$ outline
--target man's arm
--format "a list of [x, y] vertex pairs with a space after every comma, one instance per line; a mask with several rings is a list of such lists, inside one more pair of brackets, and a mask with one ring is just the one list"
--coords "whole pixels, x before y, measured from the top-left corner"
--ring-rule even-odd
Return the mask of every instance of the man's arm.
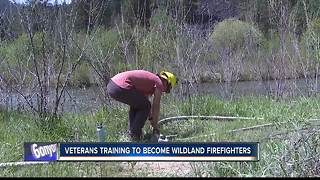
[[152, 115], [151, 124], [153, 128], [153, 133], [160, 134], [160, 128], [158, 123], [159, 121], [160, 106], [160, 102], [162, 93], [158, 88], [156, 88], [154, 94], [152, 108]]

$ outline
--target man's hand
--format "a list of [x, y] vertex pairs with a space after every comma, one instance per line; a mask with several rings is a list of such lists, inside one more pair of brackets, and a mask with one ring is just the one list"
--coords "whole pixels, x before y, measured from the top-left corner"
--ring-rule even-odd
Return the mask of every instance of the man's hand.
[[151, 138], [151, 142], [155, 143], [159, 141], [160, 135], [160, 130], [158, 129], [153, 129], [153, 133]]
[[154, 128], [153, 131], [153, 135], [160, 135], [160, 130], [158, 128]]

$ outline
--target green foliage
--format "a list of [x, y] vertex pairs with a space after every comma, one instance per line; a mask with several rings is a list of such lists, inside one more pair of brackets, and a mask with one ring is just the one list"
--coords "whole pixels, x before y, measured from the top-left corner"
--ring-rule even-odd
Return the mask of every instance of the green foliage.
[[155, 65], [158, 64], [163, 67], [168, 64], [166, 62], [171, 60], [175, 55], [175, 33], [176, 27], [173, 20], [162, 11], [160, 11], [151, 17], [150, 24], [150, 31], [146, 32], [142, 34], [138, 37], [136, 37], [136, 42], [138, 49], [138, 62], [137, 67], [144, 68], [150, 67], [155, 69]]
[[173, 41], [169, 39], [165, 38], [160, 34], [158, 32], [150, 31], [139, 43], [139, 50], [138, 48], [139, 53], [139, 57], [138, 59], [139, 63], [137, 66], [141, 68], [155, 67], [156, 63], [159, 64], [164, 64], [164, 62], [169, 59], [163, 57], [170, 57], [173, 52]]
[[99, 27], [101, 28], [97, 28], [94, 34], [91, 35], [94, 36], [93, 42], [92, 42], [94, 49], [98, 50], [102, 50], [102, 55], [104, 56], [108, 55], [108, 52], [112, 52], [113, 50], [117, 50], [118, 48], [119, 38], [120, 40], [119, 33], [114, 29], [109, 30]]
[[87, 56], [88, 55], [94, 56], [93, 60], [97, 59], [97, 61], [106, 62], [111, 62], [109, 63], [121, 61], [122, 56], [121, 58], [120, 41], [120, 37], [122, 32], [118, 32], [115, 28], [109, 30], [102, 27], [100, 27], [95, 29], [92, 33], [88, 35], [84, 32], [75, 33], [74, 35], [75, 39], [75, 43], [71, 43], [71, 57], [75, 60], [76, 60], [81, 52], [82, 49], [86, 49]]
[[240, 0], [239, 3], [239, 8], [240, 20], [249, 21], [249, 23], [251, 19], [254, 19], [254, 22], [264, 34], [268, 34], [267, 33], [270, 28], [273, 28], [272, 24], [270, 24], [269, 13], [270, 13], [269, 6], [270, 1], [260, 0], [253, 0], [249, 1], [245, 0]]
[[174, 39], [175, 36], [177, 28], [178, 28], [176, 23], [173, 19], [173, 18], [168, 15], [167, 15], [165, 11], [160, 9], [155, 12], [150, 19], [150, 29], [152, 29], [154, 31], [160, 32], [163, 36]]
[[249, 23], [238, 20], [232, 19], [227, 19], [217, 24], [214, 29], [211, 35], [210, 34], [210, 38], [214, 44], [216, 49], [227, 49], [230, 51], [234, 51], [240, 48], [244, 48], [244, 47], [248, 46], [254, 49], [260, 44], [261, 39], [261, 35], [260, 31], [250, 24]]
[[83, 64], [79, 64], [79, 65], [72, 77], [71, 84], [72, 86], [83, 87], [87, 87], [91, 85], [90, 78], [90, 71], [89, 67], [91, 67], [86, 63], [81, 63]]
[[37, 33], [33, 34], [32, 39], [33, 46], [32, 46], [30, 37], [26, 34], [23, 34], [13, 41], [12, 42], [8, 41], [4, 43], [0, 46], [0, 53], [3, 57], [4, 61], [10, 65], [17, 65], [17, 64], [22, 62], [26, 62], [30, 55], [34, 53], [36, 59], [38, 60], [39, 57], [41, 57], [42, 50], [42, 37], [45, 35], [42, 33]]
[[[123, 70], [126, 69], [125, 63], [125, 58], [123, 52], [123, 48], [124, 48], [121, 43], [127, 40], [128, 36], [127, 30], [128, 26], [122, 26], [117, 30], [116, 28], [108, 30], [103, 28], [98, 28], [96, 29], [94, 34], [91, 35], [94, 36], [94, 37], [92, 41], [92, 46], [89, 51], [89, 53], [99, 58], [99, 63], [105, 64], [109, 64], [112, 75], [113, 74]], [[95, 63], [98, 63], [95, 59], [93, 59]]]
[[19, 61], [21, 61], [27, 57], [26, 55], [29, 54], [28, 51], [28, 38], [26, 34], [20, 35], [17, 39], [12, 42], [8, 42], [2, 43], [1, 42], [0, 53], [4, 61], [10, 65], [18, 64]]
[[[271, 53], [277, 53], [277, 56], [281, 48], [281, 46], [282, 44], [286, 51], [286, 53], [290, 54], [294, 52], [292, 52], [293, 42], [294, 38], [296, 38], [294, 33], [289, 32], [284, 35], [284, 36], [282, 41], [281, 41], [279, 33], [274, 30], [269, 30], [273, 32], [271, 33], [269, 33], [270, 39], [264, 38], [262, 39], [260, 49], [258, 50], [262, 50], [266, 55], [275, 55]], [[285, 60], [289, 60], [289, 58], [287, 56]]]
[[302, 46], [307, 54], [307, 58], [310, 58], [314, 60], [318, 63], [320, 62], [320, 18], [317, 18], [312, 21], [311, 21], [307, 30], [303, 35], [302, 42]]
[[296, 3], [294, 7], [293, 6], [293, 11], [295, 18], [295, 23], [297, 23], [297, 30], [296, 30], [299, 35], [303, 35], [303, 31], [304, 33], [308, 28], [307, 18], [310, 22], [310, 20], [320, 17], [320, 12], [318, 7], [320, 6], [320, 1], [316, 0], [309, 0], [307, 1], [295, 1]]
[[[32, 42], [27, 34], [23, 34], [13, 41], [5, 41], [0, 44], [0, 56], [1, 62], [0, 70], [2, 71], [2, 75], [5, 77], [8, 82], [15, 83], [22, 83], [20, 82], [15, 82], [17, 78], [23, 77], [27, 80], [31, 80], [34, 76], [30, 73], [23, 74], [27, 68], [29, 72], [35, 72], [33, 57], [34, 57], [36, 62], [40, 65], [42, 64], [43, 44], [42, 37], [43, 39], [43, 33], [35, 33], [32, 38]], [[10, 70], [12, 74], [7, 71]], [[31, 41], [33, 44], [32, 46]]]

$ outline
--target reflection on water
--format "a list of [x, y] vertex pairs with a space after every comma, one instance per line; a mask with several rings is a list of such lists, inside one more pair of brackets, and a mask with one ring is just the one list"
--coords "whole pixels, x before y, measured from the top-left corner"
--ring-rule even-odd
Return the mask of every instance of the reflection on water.
[[[79, 88], [71, 88], [66, 90], [63, 94], [60, 102], [59, 111], [66, 112], [88, 112], [93, 111], [97, 109], [105, 102], [102, 90], [98, 87], [94, 86], [92, 87], [83, 89]], [[2, 91], [0, 94], [0, 105], [5, 108], [10, 110], [21, 109], [30, 109], [30, 107], [26, 101], [21, 95], [16, 92], [6, 92]], [[55, 103], [56, 97], [53, 89], [48, 96], [48, 109], [52, 110]], [[29, 104], [37, 108], [37, 97], [35, 93], [32, 93], [35, 95], [28, 97]], [[31, 95], [31, 93], [25, 92], [23, 93], [26, 94]]]
[[234, 97], [254, 95], [262, 96], [266, 96], [270, 95], [277, 96], [289, 97], [294, 96], [307, 96], [319, 92], [319, 87], [317, 87], [317, 82], [313, 79], [298, 79], [296, 80], [281, 80], [275, 81], [277, 80], [269, 81], [247, 81], [231, 83], [215, 83], [217, 84], [210, 83], [206, 83], [201, 85], [198, 92], [201, 94], [213, 94], [217, 96], [225, 98]]
[[[319, 91], [319, 79], [297, 79], [295, 80], [249, 81], [226, 83], [203, 83], [199, 84], [189, 83], [183, 83], [177, 86], [170, 96], [181, 98], [186, 97], [188, 94], [193, 95], [211, 95], [223, 98], [233, 98], [252, 95], [257, 96], [266, 96], [270, 95], [275, 96], [289, 97], [296, 96], [306, 96], [318, 93]], [[103, 90], [97, 86], [84, 89], [76, 88], [68, 89], [64, 95], [61, 104], [63, 108], [58, 110], [68, 112], [87, 112], [94, 111], [107, 102], [103, 98]], [[24, 98], [19, 94], [14, 92], [2, 91], [0, 94], [0, 105], [11, 110], [21, 108], [26, 110], [27, 105]], [[49, 96], [49, 104], [53, 105], [55, 98], [54, 90], [53, 90]], [[35, 95], [30, 98], [30, 103], [36, 106], [37, 98]]]

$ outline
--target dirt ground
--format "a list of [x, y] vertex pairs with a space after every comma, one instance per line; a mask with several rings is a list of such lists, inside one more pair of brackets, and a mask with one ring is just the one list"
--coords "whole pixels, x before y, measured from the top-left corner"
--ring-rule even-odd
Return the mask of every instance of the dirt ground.
[[163, 176], [179, 176], [181, 177], [192, 176], [192, 167], [190, 162], [138, 162], [134, 163], [133, 162], [129, 163], [125, 163], [124, 166], [127, 166], [128, 171], [134, 171], [134, 174], [138, 175], [139, 174], [147, 176], [156, 176], [160, 177]]

